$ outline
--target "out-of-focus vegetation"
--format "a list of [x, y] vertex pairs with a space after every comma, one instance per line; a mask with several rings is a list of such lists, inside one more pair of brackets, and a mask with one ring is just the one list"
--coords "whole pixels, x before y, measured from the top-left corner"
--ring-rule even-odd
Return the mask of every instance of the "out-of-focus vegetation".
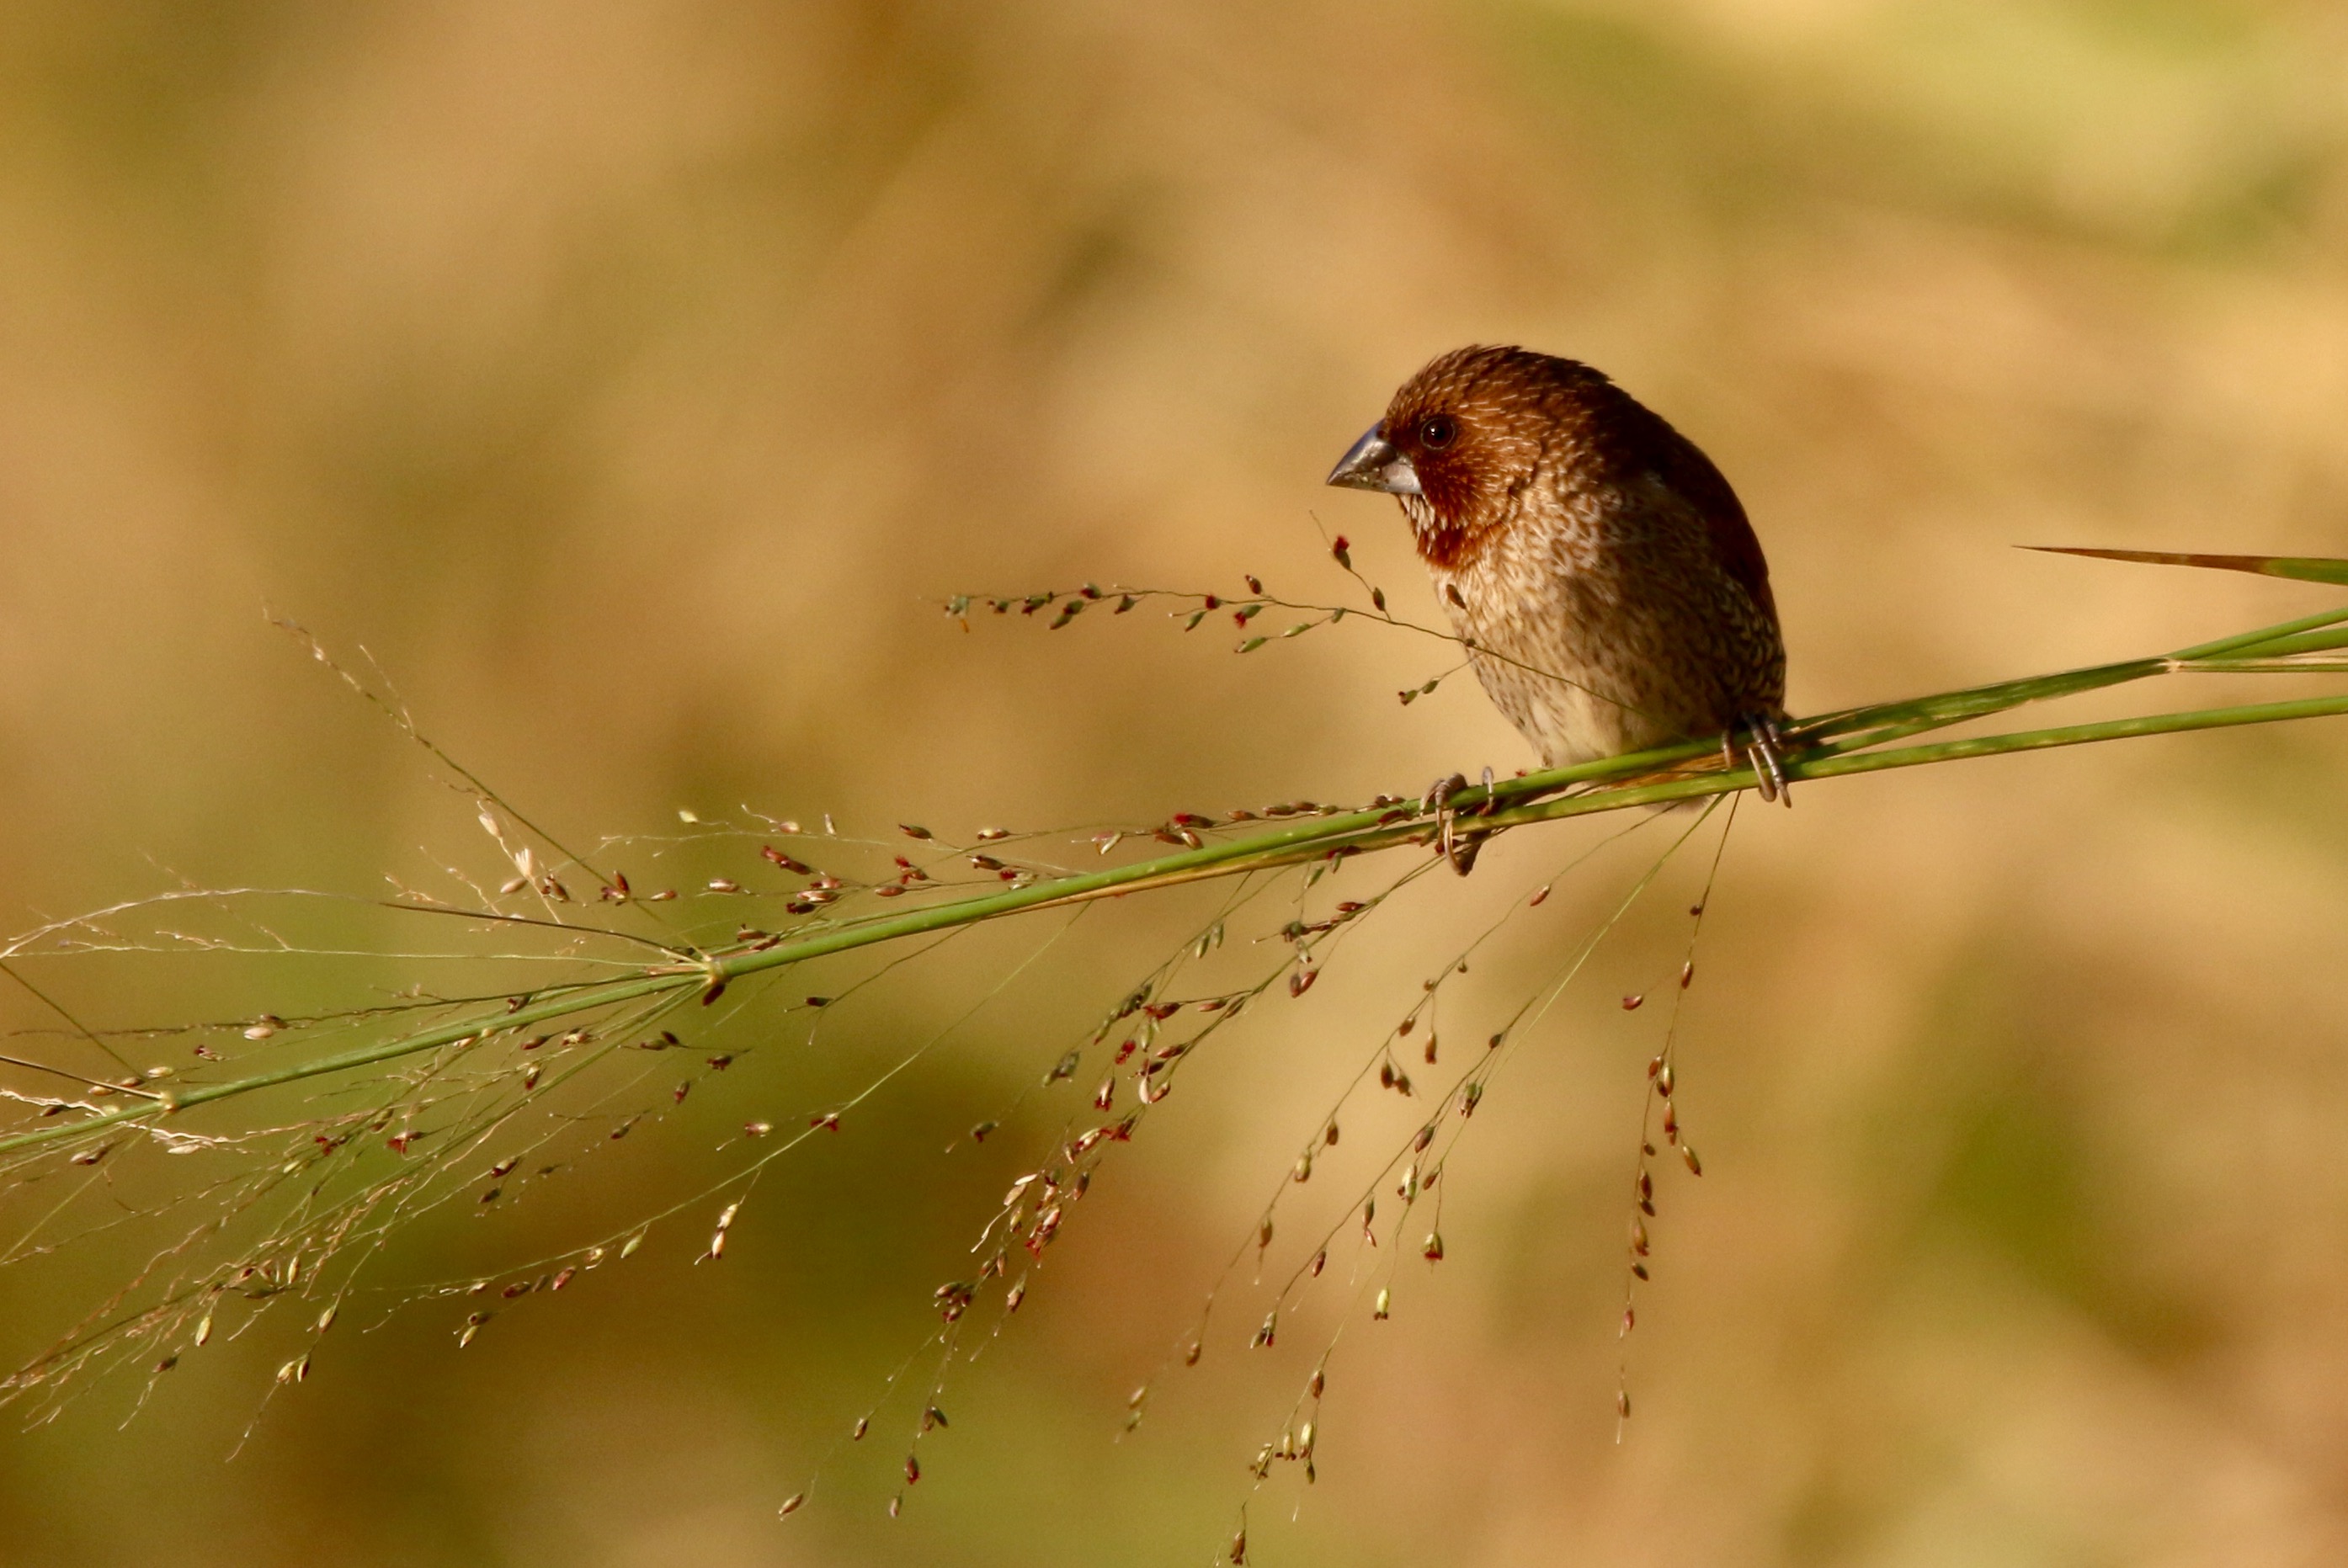
[[[2348, 26], [2327, 6], [2154, 0], [1564, 0], [1451, 6], [15, 6], [0, 27], [0, 692], [12, 926], [188, 881], [376, 889], [447, 859], [472, 808], [260, 618], [263, 604], [376, 656], [444, 744], [565, 835], [665, 831], [678, 809], [840, 815], [842, 829], [1113, 821], [1312, 794], [1345, 801], [1529, 757], [1468, 686], [1395, 706], [1431, 662], [1408, 643], [1318, 634], [1242, 659], [1147, 621], [957, 633], [925, 598], [1061, 580], [1320, 582], [1318, 513], [1400, 601], [1422, 592], [1394, 518], [1316, 481], [1410, 368], [1457, 342], [1511, 338], [1598, 363], [1691, 433], [1737, 482], [1770, 552], [1805, 712], [2181, 644], [2320, 607], [2327, 589], [2013, 553], [2015, 542], [2340, 555], [2348, 498]], [[1723, 870], [1677, 1050], [1707, 1177], [1671, 1187], [1630, 1359], [1638, 1418], [1614, 1446], [1622, 1194], [1654, 1020], [1613, 999], [1670, 981], [1682, 927], [1635, 919], [1488, 1104], [1447, 1183], [1444, 1266], [1347, 1337], [1299, 1520], [1276, 1489], [1252, 1514], [1260, 1561], [1745, 1563], [2339, 1560], [2348, 1185], [2331, 1153], [2348, 1104], [2341, 733], [2303, 725], [1807, 786], [1795, 813], [1747, 813]], [[1422, 970], [1591, 829], [1517, 834], [1199, 1075], [1095, 1194], [1015, 1327], [961, 1384], [906, 1517], [881, 1518], [890, 1455], [854, 1453], [800, 1516], [772, 1517], [916, 1339], [1000, 1173], [938, 1152], [1170, 938], [1138, 914], [1092, 941], [746, 1208], [723, 1267], [689, 1267], [698, 1230], [454, 1350], [450, 1315], [351, 1319], [252, 1429], [283, 1349], [256, 1335], [191, 1358], [120, 1430], [139, 1383], [99, 1383], [0, 1453], [10, 1562], [1194, 1562], [1226, 1535], [1251, 1445], [1310, 1363], [1242, 1353], [1243, 1320], [1122, 1445], [1108, 1440], [1358, 1051], [1411, 1002]], [[696, 1090], [696, 1112], [536, 1205], [418, 1235], [388, 1267], [435, 1279], [532, 1255], [693, 1173], [774, 1083], [745, 1073]], [[101, 1237], [0, 1274], [13, 1364], [136, 1265]], [[844, 1078], [1027, 952], [1010, 931], [840, 1028]], [[209, 1015], [262, 984], [141, 963], [69, 999], [108, 1023]], [[1550, 959], [1527, 941], [1478, 971], [1508, 1007]]]

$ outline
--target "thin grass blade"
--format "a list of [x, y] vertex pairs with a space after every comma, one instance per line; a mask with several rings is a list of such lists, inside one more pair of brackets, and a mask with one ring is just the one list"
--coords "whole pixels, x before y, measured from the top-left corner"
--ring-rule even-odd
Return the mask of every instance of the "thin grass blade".
[[2024, 547], [2020, 548], [2044, 552], [2141, 564], [2157, 564], [2230, 570], [2323, 583], [2348, 585], [2348, 559], [2173, 552], [2067, 547]]

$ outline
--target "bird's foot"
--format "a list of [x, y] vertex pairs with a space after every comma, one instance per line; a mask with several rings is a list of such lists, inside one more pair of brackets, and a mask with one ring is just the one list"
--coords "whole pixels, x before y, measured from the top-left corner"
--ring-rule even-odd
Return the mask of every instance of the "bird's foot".
[[1766, 714], [1747, 715], [1722, 737], [1724, 762], [1732, 769], [1738, 765], [1740, 749], [1756, 772], [1757, 792], [1765, 802], [1791, 805], [1790, 788], [1784, 766], [1785, 738], [1776, 717]]
[[[1422, 804], [1422, 810], [1431, 810], [1437, 816], [1437, 840], [1441, 853], [1457, 875], [1464, 876], [1471, 872], [1485, 835], [1463, 830], [1458, 825], [1459, 814], [1451, 806], [1451, 798], [1469, 786], [1464, 774], [1454, 774], [1432, 785]], [[1480, 811], [1488, 811], [1492, 803], [1490, 798], [1491, 769], [1485, 770], [1486, 800]]]

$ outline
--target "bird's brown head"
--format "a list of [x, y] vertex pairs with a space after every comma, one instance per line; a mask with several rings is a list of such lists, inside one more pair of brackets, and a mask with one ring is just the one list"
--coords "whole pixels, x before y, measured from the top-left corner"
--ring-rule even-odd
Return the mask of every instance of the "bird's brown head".
[[1456, 564], [1509, 518], [1512, 499], [1538, 477], [1545, 461], [1570, 460], [1572, 454], [1552, 451], [1560, 440], [1570, 440], [1593, 396], [1612, 389], [1602, 374], [1573, 361], [1511, 346], [1470, 346], [1440, 355], [1396, 391], [1383, 418], [1356, 443], [1328, 477], [1328, 484], [1395, 494], [1413, 525], [1419, 552], [1432, 563], [1447, 567]]

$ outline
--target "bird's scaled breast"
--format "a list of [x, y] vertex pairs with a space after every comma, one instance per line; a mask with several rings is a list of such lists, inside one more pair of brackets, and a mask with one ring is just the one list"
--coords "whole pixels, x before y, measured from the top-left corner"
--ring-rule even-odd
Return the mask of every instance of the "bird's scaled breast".
[[1633, 672], [1622, 666], [1631, 648], [1608, 633], [1622, 595], [1601, 565], [1551, 539], [1548, 549], [1527, 549], [1521, 538], [1501, 541], [1453, 571], [1436, 570], [1438, 592], [1489, 699], [1551, 766], [1619, 753], [1648, 743], [1649, 730], [1636, 712]]

